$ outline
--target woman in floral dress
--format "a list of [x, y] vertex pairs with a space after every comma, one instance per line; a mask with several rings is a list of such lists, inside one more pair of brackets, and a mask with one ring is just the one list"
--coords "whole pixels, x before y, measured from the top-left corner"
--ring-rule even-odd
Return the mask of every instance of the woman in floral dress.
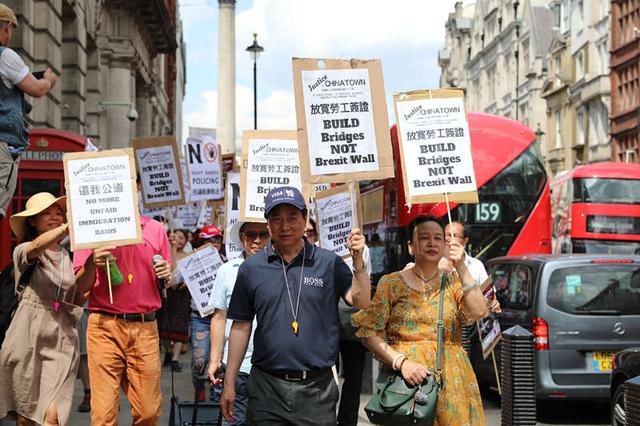
[[445, 290], [443, 316], [444, 329], [443, 338], [442, 388], [437, 402], [435, 425], [485, 425], [485, 419], [477, 381], [466, 353], [461, 344], [461, 330], [465, 322], [478, 320], [488, 313], [487, 301], [465, 266], [463, 246], [455, 238], [446, 243], [442, 225], [433, 218], [422, 216], [415, 219], [409, 226], [409, 251], [415, 258], [415, 265], [411, 268], [384, 276], [378, 284], [376, 293], [369, 308], [353, 315], [352, 323], [358, 328], [356, 335], [364, 338], [363, 342], [385, 366], [386, 371], [381, 372], [381, 377], [386, 377], [390, 369], [399, 370], [405, 380], [413, 386], [421, 383], [436, 365], [438, 305], [439, 301], [441, 276], [437, 265], [444, 255], [454, 264], [455, 271], [448, 274]]

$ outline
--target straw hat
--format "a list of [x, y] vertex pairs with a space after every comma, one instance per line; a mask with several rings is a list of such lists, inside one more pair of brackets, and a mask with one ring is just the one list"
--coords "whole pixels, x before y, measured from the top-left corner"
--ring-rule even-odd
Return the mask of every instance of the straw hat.
[[18, 23], [15, 14], [12, 9], [7, 6], [4, 4], [0, 3], [0, 21], [3, 21], [8, 22], [14, 25], [14, 27], [18, 27]]
[[27, 200], [25, 210], [15, 214], [10, 217], [10, 225], [11, 229], [20, 242], [25, 240], [27, 229], [27, 218], [34, 216], [42, 212], [54, 204], [57, 204], [65, 214], [66, 212], [66, 195], [55, 199], [55, 196], [47, 192], [42, 192], [34, 195]]

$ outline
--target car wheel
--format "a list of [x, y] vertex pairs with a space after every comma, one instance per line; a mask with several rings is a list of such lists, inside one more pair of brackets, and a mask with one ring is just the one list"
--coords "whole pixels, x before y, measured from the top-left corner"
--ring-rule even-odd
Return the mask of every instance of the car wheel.
[[624, 385], [621, 383], [616, 389], [613, 396], [611, 404], [611, 418], [612, 426], [626, 426], [626, 415], [624, 401]]

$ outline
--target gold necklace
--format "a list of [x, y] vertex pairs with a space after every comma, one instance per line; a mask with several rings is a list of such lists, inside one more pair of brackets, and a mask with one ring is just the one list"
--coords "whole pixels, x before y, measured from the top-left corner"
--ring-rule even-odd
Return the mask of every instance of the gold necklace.
[[429, 284], [433, 279], [437, 277], [438, 273], [438, 270], [428, 279], [423, 278], [415, 269], [415, 265], [412, 269], [412, 270], [415, 276], [422, 281], [422, 291], [424, 296], [426, 297], [426, 293], [427, 287], [430, 289], [433, 287], [432, 284]]

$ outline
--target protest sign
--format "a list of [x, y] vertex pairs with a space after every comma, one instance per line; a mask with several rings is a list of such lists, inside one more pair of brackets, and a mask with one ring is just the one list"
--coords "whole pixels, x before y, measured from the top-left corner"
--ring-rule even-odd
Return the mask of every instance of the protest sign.
[[384, 221], [384, 187], [381, 186], [361, 194], [362, 209], [363, 213], [362, 220], [362, 225], [366, 225], [378, 223]]
[[293, 58], [293, 72], [297, 122], [303, 180], [310, 183], [355, 181], [365, 179], [384, 179], [394, 176], [393, 160], [381, 64], [379, 60], [352, 60]]
[[205, 317], [213, 312], [214, 308], [209, 302], [210, 296], [218, 269], [223, 263], [218, 251], [214, 248], [208, 245], [200, 249], [195, 250], [193, 253], [178, 260], [177, 263], [181, 273], [201, 317]]
[[96, 152], [82, 152], [65, 154], [63, 158], [67, 199], [67, 210], [72, 250], [85, 249], [142, 243], [136, 184], [136, 173], [132, 150], [128, 148]]
[[197, 228], [198, 221], [200, 216], [201, 209], [204, 204], [196, 202], [191, 202], [181, 206], [178, 206], [176, 211], [175, 218], [179, 220], [183, 225], [185, 229], [193, 229]]
[[235, 156], [234, 152], [229, 154], [223, 154], [222, 157], [222, 163], [223, 171], [225, 174], [234, 170], [235, 166]]
[[221, 199], [223, 195], [222, 190], [222, 174], [221, 151], [220, 147], [211, 136], [202, 136], [202, 139], [188, 138], [186, 142], [188, 179], [190, 190], [190, 201], [210, 200]]
[[[483, 359], [486, 359], [491, 353], [501, 338], [501, 331], [498, 319], [494, 313], [490, 313], [487, 317], [477, 321], [477, 325], [482, 349]], [[488, 278], [485, 282], [481, 284], [481, 289], [489, 304], [494, 300], [496, 293], [491, 278]]]
[[309, 199], [309, 218], [317, 222], [315, 214], [315, 194], [319, 192], [324, 191], [330, 188], [332, 186], [328, 183], [320, 183], [316, 184], [310, 185], [313, 190]]
[[[333, 188], [315, 194], [315, 205], [320, 247], [327, 249], [344, 258], [351, 256], [347, 244], [352, 228], [358, 227], [358, 218], [363, 216], [360, 210], [353, 206], [359, 206], [359, 192], [355, 184], [355, 190], [351, 191], [347, 185], [340, 185]], [[352, 217], [355, 211], [356, 217]]]
[[450, 201], [472, 203], [478, 203], [477, 189], [471, 153], [470, 135], [464, 107], [463, 91], [459, 90], [442, 89], [410, 92], [394, 95], [405, 195], [408, 205], [415, 203], [429, 203], [445, 201], [445, 192]]
[[243, 135], [243, 145], [241, 167], [241, 181], [240, 186], [243, 190], [240, 195], [240, 218], [244, 221], [264, 222], [264, 200], [269, 191], [274, 188], [284, 186], [291, 186], [300, 190], [307, 200], [309, 193], [308, 185], [303, 185], [300, 173], [300, 166], [296, 131], [245, 131]]
[[182, 175], [179, 166], [179, 157], [174, 137], [168, 136], [133, 140], [133, 145], [137, 167], [139, 173], [142, 193], [142, 201], [145, 208], [153, 208], [185, 204], [185, 198]]
[[240, 173], [236, 172], [229, 172], [227, 175], [227, 179], [225, 197], [225, 231], [224, 235], [225, 239], [225, 251], [226, 255], [229, 260], [237, 257], [242, 253], [243, 248], [239, 247], [230, 240], [231, 230], [232, 226], [240, 219]]

